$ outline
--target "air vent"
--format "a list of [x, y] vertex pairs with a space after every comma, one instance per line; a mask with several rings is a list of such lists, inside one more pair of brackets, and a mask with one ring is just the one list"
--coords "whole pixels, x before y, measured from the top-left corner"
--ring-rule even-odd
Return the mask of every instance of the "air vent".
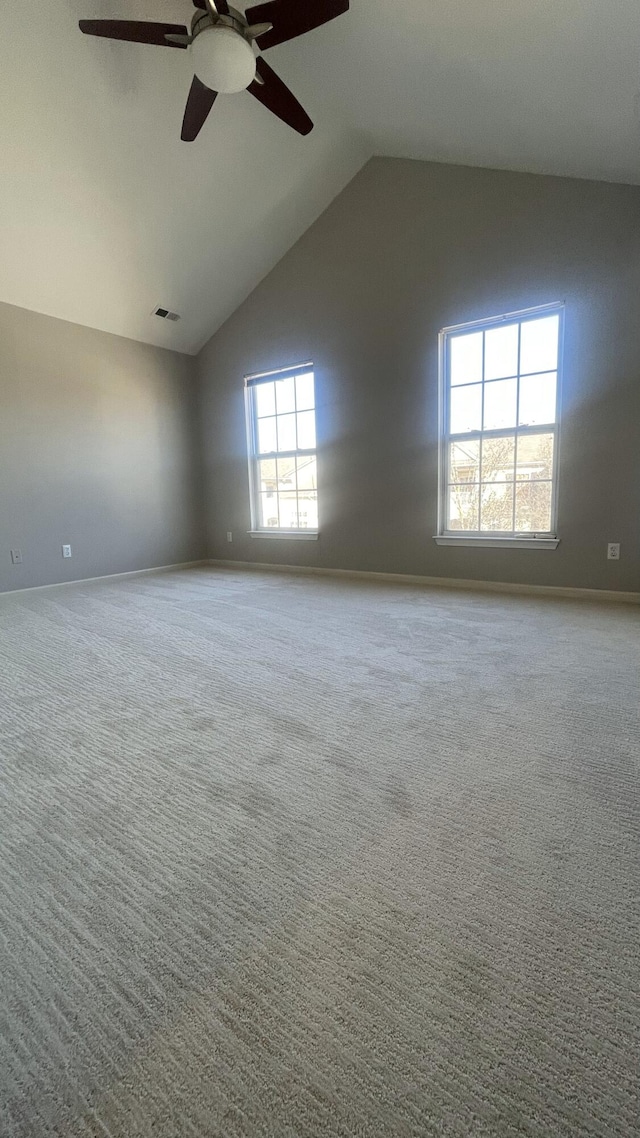
[[174, 322], [180, 320], [180, 315], [165, 308], [160, 306], [153, 309], [153, 314], [161, 318]]

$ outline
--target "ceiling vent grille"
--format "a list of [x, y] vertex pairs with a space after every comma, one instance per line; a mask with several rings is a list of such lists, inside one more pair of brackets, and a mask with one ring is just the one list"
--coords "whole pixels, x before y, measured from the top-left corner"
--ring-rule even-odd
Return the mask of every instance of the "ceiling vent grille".
[[180, 320], [180, 315], [171, 311], [164, 307], [158, 306], [153, 310], [153, 314], [163, 319], [174, 322]]

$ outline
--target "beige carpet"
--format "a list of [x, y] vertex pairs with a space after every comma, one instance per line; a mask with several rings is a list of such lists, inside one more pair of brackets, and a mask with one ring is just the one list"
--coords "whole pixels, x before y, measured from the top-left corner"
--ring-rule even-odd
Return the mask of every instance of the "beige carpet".
[[2, 768], [0, 1131], [2, 1138], [48, 1135], [392, 1138], [434, 1135], [627, 1136], [639, 1134], [640, 958], [640, 613], [632, 608], [202, 570], [0, 597], [0, 741]]

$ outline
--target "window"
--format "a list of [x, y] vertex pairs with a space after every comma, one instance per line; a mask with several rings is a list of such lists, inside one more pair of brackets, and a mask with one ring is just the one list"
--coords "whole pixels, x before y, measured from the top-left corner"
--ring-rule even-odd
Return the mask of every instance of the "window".
[[311, 536], [318, 533], [317, 476], [314, 375], [312, 365], [308, 363], [298, 367], [251, 377], [245, 379], [252, 532], [269, 536], [285, 533], [290, 536]]
[[444, 545], [467, 537], [491, 544], [526, 542], [555, 546], [555, 515], [560, 352], [563, 307], [547, 307], [444, 330], [441, 336], [441, 440], [439, 537]]

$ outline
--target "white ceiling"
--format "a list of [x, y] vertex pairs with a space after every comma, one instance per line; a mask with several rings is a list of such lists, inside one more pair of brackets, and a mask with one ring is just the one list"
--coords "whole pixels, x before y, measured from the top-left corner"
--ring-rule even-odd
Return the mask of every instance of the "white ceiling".
[[[269, 51], [266, 56], [307, 108], [317, 127], [307, 139], [297, 136], [247, 95], [220, 97], [196, 143], [179, 142], [182, 113], [191, 78], [188, 53], [84, 37], [77, 29], [78, 18], [145, 18], [188, 22], [193, 9], [187, 0], [48, 0], [33, 7], [5, 0], [0, 10], [0, 300], [189, 353], [196, 352], [373, 153], [640, 183], [640, 6], [636, 0], [353, 0], [350, 13], [306, 36]], [[183, 314], [179, 324], [168, 324], [149, 314], [158, 302]]]

